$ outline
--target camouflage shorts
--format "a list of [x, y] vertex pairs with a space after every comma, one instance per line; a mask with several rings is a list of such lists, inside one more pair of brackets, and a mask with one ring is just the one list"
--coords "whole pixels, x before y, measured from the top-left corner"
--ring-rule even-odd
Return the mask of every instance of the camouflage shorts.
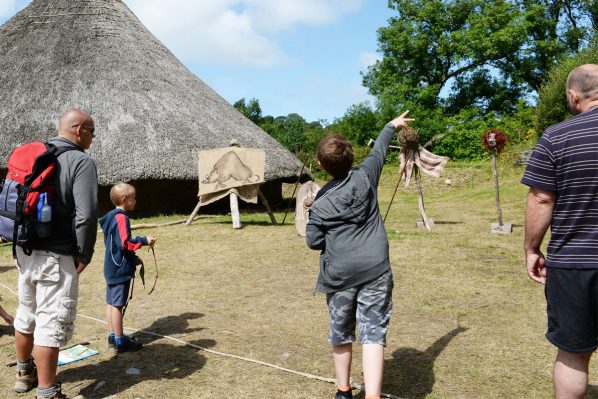
[[386, 345], [386, 333], [392, 310], [392, 300], [393, 278], [390, 270], [376, 279], [356, 287], [341, 291], [327, 294], [327, 298], [330, 320], [329, 342], [334, 345], [340, 345], [355, 342], [355, 325], [358, 324], [359, 334], [359, 344], [377, 344]]

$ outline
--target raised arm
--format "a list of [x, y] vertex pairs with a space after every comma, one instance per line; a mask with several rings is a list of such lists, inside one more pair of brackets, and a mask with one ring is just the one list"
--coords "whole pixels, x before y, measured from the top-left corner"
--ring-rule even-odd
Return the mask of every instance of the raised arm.
[[407, 122], [414, 121], [415, 119], [406, 117], [409, 112], [408, 110], [398, 117], [386, 124], [386, 125], [379, 135], [370, 153], [361, 165], [367, 173], [373, 186], [377, 186], [384, 163], [387, 151], [397, 129], [407, 126]]

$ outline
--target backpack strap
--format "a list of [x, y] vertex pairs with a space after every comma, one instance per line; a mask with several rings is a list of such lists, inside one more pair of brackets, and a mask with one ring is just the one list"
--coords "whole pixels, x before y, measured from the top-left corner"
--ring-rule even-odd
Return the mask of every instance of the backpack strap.
[[[23, 207], [31, 185], [48, 166], [57, 160], [58, 156], [68, 151], [75, 150], [84, 151], [74, 146], [63, 146], [59, 147], [49, 142], [45, 142], [45, 144], [47, 151], [37, 157], [31, 174], [26, 176], [23, 188], [20, 191], [15, 212], [16, 215], [14, 225], [12, 246], [13, 258], [17, 259], [16, 250], [18, 233], [18, 229], [21, 221], [20, 216], [23, 211]], [[32, 252], [32, 248], [26, 247], [22, 247], [24, 252], [28, 257]]]
[[[13, 232], [12, 250], [14, 259], [17, 259], [16, 249], [17, 243], [18, 232], [20, 221], [20, 216], [23, 209], [24, 204], [27, 193], [25, 190], [19, 190], [19, 194], [16, 203], [15, 216]], [[32, 253], [32, 248], [23, 248], [24, 253], [28, 256]]]
[[60, 155], [65, 152], [73, 150], [80, 150], [73, 146], [64, 146], [58, 147], [51, 143], [47, 142], [43, 144], [45, 144], [47, 151], [39, 156], [36, 160], [34, 167], [30, 175], [26, 176], [25, 183], [27, 185], [31, 185], [35, 180], [51, 163], [55, 162]]

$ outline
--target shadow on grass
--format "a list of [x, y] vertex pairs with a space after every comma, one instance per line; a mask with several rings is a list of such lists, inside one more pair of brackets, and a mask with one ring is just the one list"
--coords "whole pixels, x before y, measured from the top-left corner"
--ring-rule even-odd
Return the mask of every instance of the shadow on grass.
[[440, 221], [442, 220], [436, 221], [435, 219], [434, 223], [438, 225], [453, 225], [462, 224], [465, 222], [459, 221]]
[[401, 348], [393, 353], [393, 358], [385, 362], [383, 391], [387, 392], [400, 397], [404, 397], [412, 399], [424, 398], [432, 392], [435, 381], [433, 369], [434, 363], [436, 359], [441, 353], [458, 334], [467, 330], [467, 328], [461, 327], [457, 327], [438, 339], [428, 348], [423, 352], [413, 348]]
[[588, 387], [586, 397], [588, 399], [598, 399], [598, 386], [596, 385], [588, 385]]
[[13, 269], [16, 269], [16, 266], [12, 265], [0, 265], [0, 273], [4, 273], [9, 271]]
[[[71, 384], [86, 380], [95, 380], [78, 392], [86, 398], [105, 397], [119, 394], [128, 389], [144, 381], [169, 379], [174, 380], [183, 379], [201, 369], [207, 361], [206, 357], [200, 354], [200, 350], [187, 345], [182, 345], [152, 342], [162, 338], [139, 332], [135, 334], [144, 342], [144, 348], [140, 351], [114, 355], [110, 358], [97, 363], [90, 363], [80, 367], [76, 367], [59, 372], [56, 380]], [[178, 316], [171, 316], [157, 320], [144, 330], [166, 336], [200, 331], [204, 328], [195, 328], [189, 329], [189, 320], [203, 317], [202, 313], [184, 313]], [[216, 341], [210, 339], [189, 341], [190, 344], [206, 348], [216, 346]], [[129, 375], [126, 370], [133, 368], [140, 370], [138, 375]], [[137, 397], [146, 396], [140, 392]], [[73, 396], [74, 392], [66, 392]]]
[[[144, 331], [165, 336], [187, 334], [203, 330], [203, 328], [189, 328], [189, 320], [198, 319], [205, 315], [201, 313], [188, 312], [175, 316], [171, 316], [163, 317], [155, 321], [149, 326], [143, 329]], [[145, 334], [142, 330], [134, 334], [135, 338], [141, 341], [146, 345], [162, 338], [156, 335], [150, 334]], [[124, 323], [126, 325], [126, 319]]]
[[[0, 324], [0, 337], [5, 336], [14, 336], [14, 327], [10, 325], [8, 325]], [[0, 318], [0, 323], [4, 323], [3, 322]]]
[[[252, 220], [244, 221], [242, 217], [241, 220], [241, 227], [249, 225], [254, 226], [275, 226], [269, 221], [260, 221]], [[230, 225], [231, 226], [231, 230], [236, 230], [232, 228], [232, 219], [228, 221], [225, 220], [214, 222], [216, 224]], [[281, 222], [281, 221], [277, 220], [278, 224], [279, 227]], [[289, 224], [288, 221], [284, 224], [287, 225]]]

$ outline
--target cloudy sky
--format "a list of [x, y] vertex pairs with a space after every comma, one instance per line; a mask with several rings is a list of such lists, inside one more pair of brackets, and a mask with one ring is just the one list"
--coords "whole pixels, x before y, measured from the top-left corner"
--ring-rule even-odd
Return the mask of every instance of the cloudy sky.
[[[309, 121], [324, 119], [330, 122], [335, 118], [342, 116], [349, 106], [369, 99], [366, 89], [362, 87], [360, 73], [377, 58], [376, 29], [387, 24], [387, 19], [395, 14], [388, 9], [387, 0], [123, 0], [137, 16], [189, 69], [231, 103], [241, 98], [257, 98], [265, 115], [278, 116], [296, 112]], [[0, 0], [0, 24], [29, 4], [30, 0]]]

